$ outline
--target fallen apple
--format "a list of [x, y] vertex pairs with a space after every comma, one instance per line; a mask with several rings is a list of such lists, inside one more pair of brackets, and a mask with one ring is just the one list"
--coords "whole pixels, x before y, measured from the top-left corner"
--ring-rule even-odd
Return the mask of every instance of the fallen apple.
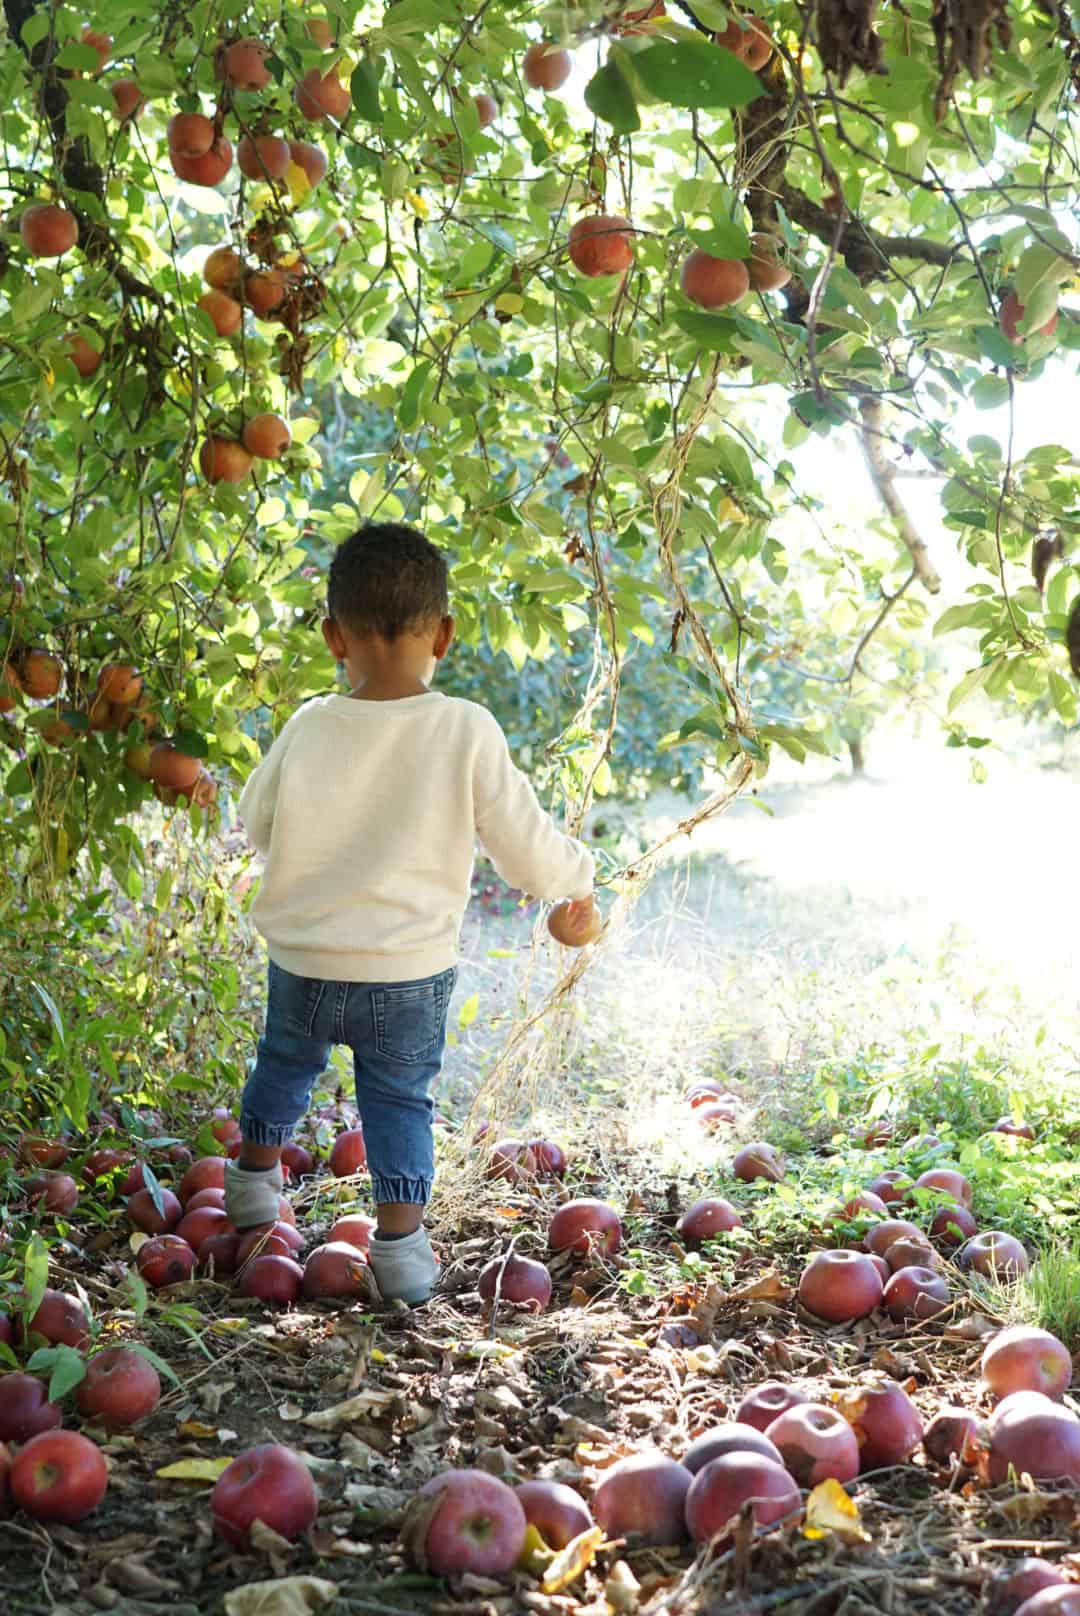
[[902, 1236], [890, 1244], [884, 1252], [884, 1259], [892, 1275], [908, 1266], [936, 1270], [940, 1261], [928, 1238], [922, 1234], [917, 1236]]
[[20, 1371], [11, 1371], [0, 1376], [0, 1442], [22, 1443], [41, 1432], [60, 1426], [62, 1419], [62, 1411], [58, 1404], [49, 1401], [45, 1384], [34, 1375]]
[[367, 1260], [362, 1250], [348, 1242], [330, 1242], [314, 1249], [306, 1260], [303, 1271], [303, 1293], [305, 1297], [321, 1299], [363, 1297], [368, 1295]]
[[144, 1281], [154, 1289], [184, 1282], [190, 1278], [197, 1264], [196, 1252], [185, 1241], [173, 1235], [164, 1234], [150, 1238], [140, 1248], [136, 1257], [137, 1268]]
[[916, 1179], [914, 1189], [936, 1190], [941, 1198], [947, 1198], [961, 1206], [971, 1209], [973, 1194], [970, 1182], [959, 1170], [946, 1167], [930, 1168]]
[[803, 1271], [798, 1288], [799, 1298], [805, 1308], [816, 1317], [830, 1323], [847, 1323], [867, 1316], [881, 1303], [883, 1288], [879, 1273], [866, 1254], [845, 1249], [818, 1252]]
[[1069, 1586], [1064, 1573], [1057, 1567], [1045, 1560], [1032, 1557], [1025, 1557], [994, 1577], [985, 1589], [986, 1616], [1016, 1616], [1016, 1612], [1036, 1594], [1048, 1588]]
[[608, 1538], [632, 1536], [638, 1544], [653, 1546], [674, 1546], [686, 1541], [687, 1531], [685, 1512], [687, 1495], [694, 1477], [688, 1468], [658, 1452], [637, 1454], [618, 1461], [605, 1472], [593, 1497], [592, 1510], [596, 1522]]
[[766, 1437], [778, 1449], [782, 1464], [802, 1489], [811, 1488], [830, 1478], [841, 1483], [852, 1481], [859, 1473], [859, 1446], [851, 1426], [835, 1409], [821, 1404], [807, 1403], [786, 1410], [767, 1428]]
[[947, 1468], [954, 1460], [961, 1459], [975, 1437], [979, 1422], [973, 1414], [957, 1406], [946, 1405], [936, 1414], [925, 1428], [923, 1438], [924, 1451], [933, 1462]]
[[291, 1307], [299, 1300], [304, 1284], [305, 1270], [292, 1258], [279, 1254], [267, 1254], [254, 1257], [243, 1266], [239, 1284], [241, 1294], [274, 1306]]
[[890, 1169], [881, 1173], [870, 1182], [867, 1189], [888, 1205], [911, 1204], [914, 1182], [909, 1174], [900, 1169]]
[[116, 1345], [88, 1359], [85, 1376], [76, 1389], [76, 1403], [81, 1414], [109, 1432], [127, 1429], [149, 1416], [157, 1407], [161, 1393], [160, 1379], [154, 1366], [141, 1353]]
[[268, 1443], [256, 1446], [237, 1456], [220, 1475], [211, 1493], [211, 1510], [215, 1528], [224, 1540], [235, 1547], [245, 1547], [252, 1526], [257, 1520], [287, 1540], [293, 1540], [313, 1526], [318, 1511], [319, 1495], [308, 1466], [299, 1455], [283, 1445]]
[[[715, 1459], [734, 1452], [754, 1453], [782, 1464], [780, 1452], [762, 1429], [752, 1424], [736, 1420], [723, 1423], [699, 1434], [690, 1444], [681, 1459], [682, 1465], [694, 1475]], [[775, 1423], [775, 1417], [769, 1424]]]
[[782, 1155], [770, 1144], [763, 1142], [754, 1142], [745, 1146], [736, 1153], [732, 1165], [733, 1174], [742, 1181], [752, 1181], [760, 1178], [772, 1182], [778, 1182], [784, 1178], [785, 1167]]
[[929, 1319], [947, 1309], [951, 1301], [948, 1284], [944, 1277], [928, 1267], [909, 1265], [895, 1271], [884, 1288], [883, 1303], [893, 1322]]
[[612, 1254], [620, 1247], [622, 1236], [621, 1221], [615, 1209], [602, 1200], [590, 1198], [580, 1198], [564, 1203], [555, 1213], [550, 1221], [548, 1234], [550, 1247], [556, 1251], [570, 1250], [582, 1257], [593, 1253]]
[[61, 1344], [83, 1352], [89, 1344], [89, 1319], [85, 1308], [78, 1298], [52, 1288], [45, 1288], [39, 1304], [26, 1326], [29, 1335], [42, 1337], [50, 1344]]
[[367, 1160], [366, 1145], [362, 1128], [358, 1127], [342, 1131], [335, 1141], [329, 1157], [330, 1172], [337, 1177], [353, 1176], [365, 1168]]
[[923, 1440], [923, 1423], [917, 1409], [901, 1385], [884, 1375], [874, 1373], [861, 1385], [841, 1395], [838, 1401], [839, 1410], [853, 1427], [860, 1450], [860, 1469], [862, 1473], [903, 1464]]
[[677, 1232], [685, 1245], [692, 1248], [717, 1235], [742, 1227], [742, 1220], [736, 1208], [728, 1201], [722, 1198], [704, 1198], [692, 1204], [682, 1216], [677, 1226]]
[[214, 1206], [204, 1205], [193, 1210], [186, 1210], [175, 1230], [176, 1235], [187, 1242], [198, 1255], [204, 1241], [213, 1235], [236, 1232], [232, 1223], [224, 1210]]
[[152, 1235], [167, 1233], [175, 1229], [183, 1215], [183, 1208], [179, 1199], [167, 1188], [159, 1187], [160, 1210], [149, 1188], [138, 1189], [127, 1199], [127, 1215], [135, 1228]]
[[775, 1419], [788, 1409], [806, 1403], [810, 1400], [807, 1395], [792, 1385], [773, 1380], [761, 1383], [746, 1394], [736, 1408], [734, 1419], [737, 1424], [750, 1424], [763, 1433]]
[[547, 1305], [552, 1295], [552, 1282], [549, 1272], [543, 1263], [512, 1253], [506, 1258], [497, 1257], [487, 1264], [479, 1276], [477, 1287], [481, 1299], [490, 1305], [496, 1298], [518, 1304], [527, 1304], [532, 1312], [541, 1312]]
[[917, 1226], [908, 1220], [898, 1219], [888, 1219], [870, 1228], [864, 1237], [864, 1245], [869, 1252], [884, 1257], [892, 1243], [901, 1238], [911, 1238], [919, 1240], [925, 1240], [923, 1233]]
[[1072, 1358], [1066, 1346], [1050, 1332], [1034, 1327], [1014, 1326], [999, 1331], [986, 1346], [981, 1361], [981, 1375], [993, 1395], [1000, 1398], [1017, 1391], [1036, 1391], [1054, 1399], [1062, 1397], [1072, 1378]]
[[184, 1205], [195, 1193], [206, 1188], [224, 1188], [227, 1158], [219, 1156], [209, 1156], [198, 1159], [184, 1174], [179, 1187], [179, 1198]]
[[237, 1249], [237, 1268], [241, 1268], [254, 1257], [265, 1255], [295, 1256], [305, 1245], [304, 1237], [293, 1224], [280, 1220], [270, 1224], [257, 1225], [241, 1232]]
[[592, 1514], [582, 1498], [568, 1485], [543, 1479], [524, 1482], [515, 1488], [515, 1493], [524, 1511], [527, 1523], [535, 1527], [548, 1547], [557, 1550], [564, 1548], [570, 1541], [594, 1525]]
[[957, 1262], [961, 1268], [973, 1270], [983, 1276], [1001, 1281], [1015, 1281], [1028, 1272], [1029, 1262], [1025, 1249], [1019, 1241], [1010, 1234], [998, 1231], [987, 1231], [970, 1238], [958, 1253]]
[[281, 1160], [283, 1164], [296, 1179], [312, 1174], [315, 1168], [315, 1159], [311, 1151], [293, 1141], [286, 1144], [282, 1149]]
[[525, 1511], [514, 1489], [486, 1471], [465, 1468], [441, 1473], [425, 1484], [414, 1502], [413, 1530], [407, 1528], [405, 1536], [413, 1556], [422, 1569], [440, 1576], [468, 1573], [477, 1576], [500, 1577], [512, 1570], [524, 1548], [527, 1526]]
[[965, 1208], [955, 1205], [945, 1205], [936, 1210], [930, 1223], [928, 1231], [931, 1237], [948, 1250], [961, 1246], [964, 1242], [977, 1233], [977, 1224], [973, 1215]]
[[686, 1499], [686, 1525], [694, 1542], [723, 1542], [744, 1509], [749, 1509], [756, 1529], [761, 1530], [798, 1514], [801, 1508], [801, 1496], [798, 1486], [781, 1464], [761, 1455], [745, 1452], [731, 1452], [710, 1462], [695, 1476]]
[[74, 1524], [84, 1519], [99, 1505], [105, 1494], [108, 1481], [108, 1468], [102, 1452], [92, 1441], [78, 1433], [58, 1430], [44, 1432], [31, 1438], [16, 1453], [9, 1475], [11, 1496], [16, 1504], [35, 1520], [53, 1523]]
[[371, 1237], [377, 1229], [377, 1221], [364, 1215], [352, 1214], [337, 1219], [329, 1231], [329, 1243], [347, 1242], [365, 1251], [369, 1248]]
[[1080, 1482], [1080, 1420], [1069, 1410], [1037, 1393], [1023, 1392], [1011, 1395], [995, 1408], [988, 1423], [989, 1449], [984, 1461], [987, 1478], [993, 1486], [1008, 1481], [1011, 1472], [1017, 1477], [1027, 1473], [1036, 1481]]
[[1021, 1122], [1019, 1123], [1007, 1117], [1000, 1119], [994, 1124], [991, 1131], [1020, 1139], [1032, 1143], [1036, 1137], [1034, 1128], [1029, 1124]]
[[31, 1203], [54, 1215], [67, 1217], [75, 1208], [79, 1197], [78, 1186], [74, 1178], [67, 1174], [56, 1172], [46, 1172], [35, 1175], [26, 1181], [25, 1188], [27, 1196]]

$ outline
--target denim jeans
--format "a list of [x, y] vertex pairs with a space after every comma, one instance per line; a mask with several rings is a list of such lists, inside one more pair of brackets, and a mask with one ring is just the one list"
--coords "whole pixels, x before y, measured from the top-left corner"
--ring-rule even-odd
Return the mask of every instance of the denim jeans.
[[332, 1044], [347, 1044], [353, 1051], [357, 1103], [363, 1126], [375, 1203], [427, 1204], [434, 1175], [431, 1084], [439, 1072], [444, 1051], [448, 1007], [457, 973], [452, 969], [427, 979], [397, 983], [338, 982], [297, 976], [270, 962], [266, 1026], [241, 1100], [242, 1137], [253, 1143], [275, 1146], [289, 1141], [309, 1105], [313, 1086], [326, 1069]]

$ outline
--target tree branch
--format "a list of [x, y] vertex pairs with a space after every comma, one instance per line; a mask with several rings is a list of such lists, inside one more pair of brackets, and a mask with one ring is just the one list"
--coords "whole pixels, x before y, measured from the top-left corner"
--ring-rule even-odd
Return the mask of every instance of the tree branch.
[[[836, 248], [848, 268], [862, 281], [884, 277], [893, 258], [907, 258], [945, 268], [963, 253], [964, 249], [919, 236], [889, 237], [870, 230], [855, 219], [844, 222]], [[836, 237], [837, 218], [812, 201], [800, 190], [785, 179], [779, 184], [777, 198], [788, 217], [826, 245], [831, 245]]]
[[883, 407], [881, 400], [875, 397], [864, 396], [860, 401], [863, 449], [870, 474], [881, 501], [892, 518], [902, 541], [911, 554], [914, 571], [929, 593], [936, 594], [941, 590], [941, 579], [929, 556], [928, 548], [916, 529], [904, 504], [894, 486], [894, 471], [885, 453], [885, 436], [882, 425]]

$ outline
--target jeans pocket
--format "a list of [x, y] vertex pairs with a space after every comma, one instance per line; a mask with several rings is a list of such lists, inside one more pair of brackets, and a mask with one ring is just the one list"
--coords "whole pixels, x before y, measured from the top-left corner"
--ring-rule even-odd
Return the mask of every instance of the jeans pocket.
[[373, 990], [374, 1038], [376, 1049], [385, 1057], [406, 1064], [418, 1063], [431, 1056], [443, 1041], [447, 1007], [455, 976], [452, 970], [426, 981], [381, 987]]
[[269, 969], [269, 1000], [268, 1021], [271, 1015], [293, 1031], [309, 1038], [314, 1035], [314, 1025], [327, 985], [320, 979], [300, 977], [271, 962]]

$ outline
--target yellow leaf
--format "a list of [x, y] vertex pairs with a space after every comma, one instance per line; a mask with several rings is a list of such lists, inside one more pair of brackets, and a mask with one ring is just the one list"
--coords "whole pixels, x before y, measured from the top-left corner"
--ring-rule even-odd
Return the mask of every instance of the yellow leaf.
[[525, 300], [519, 293], [503, 292], [496, 297], [494, 306], [498, 312], [512, 316], [520, 313], [525, 305]]
[[240, 1317], [223, 1317], [212, 1321], [209, 1326], [210, 1332], [226, 1334], [237, 1332], [247, 1328], [250, 1320]]
[[557, 1593], [571, 1584], [592, 1564], [599, 1549], [605, 1542], [603, 1528], [591, 1527], [575, 1537], [555, 1558], [544, 1573], [542, 1580], [543, 1592], [550, 1594]]
[[413, 190], [407, 190], [404, 194], [405, 201], [416, 216], [425, 221], [429, 218], [429, 208], [426, 200]]
[[377, 1363], [387, 1363], [392, 1361], [391, 1357], [377, 1348], [372, 1348], [370, 1355], [371, 1361]]
[[300, 165], [290, 161], [286, 170], [285, 179], [290, 197], [294, 205], [298, 205], [303, 202], [312, 188], [305, 171]]
[[178, 1436], [186, 1438], [215, 1438], [218, 1433], [218, 1428], [196, 1420], [189, 1420], [181, 1423], [177, 1428]]
[[142, 1231], [134, 1231], [129, 1235], [128, 1242], [129, 1248], [133, 1254], [137, 1254], [139, 1250], [152, 1236]]
[[155, 1474], [158, 1478], [191, 1481], [214, 1484], [232, 1461], [231, 1456], [217, 1458], [198, 1458], [181, 1460], [157, 1470]]
[[814, 1540], [834, 1534], [849, 1542], [870, 1542], [872, 1537], [862, 1528], [858, 1507], [837, 1480], [829, 1478], [815, 1487], [809, 1494], [803, 1531], [805, 1537]]
[[536, 1577], [540, 1577], [555, 1557], [555, 1551], [549, 1547], [536, 1526], [530, 1523], [527, 1528], [523, 1547], [516, 1563], [516, 1568], [523, 1570]]

